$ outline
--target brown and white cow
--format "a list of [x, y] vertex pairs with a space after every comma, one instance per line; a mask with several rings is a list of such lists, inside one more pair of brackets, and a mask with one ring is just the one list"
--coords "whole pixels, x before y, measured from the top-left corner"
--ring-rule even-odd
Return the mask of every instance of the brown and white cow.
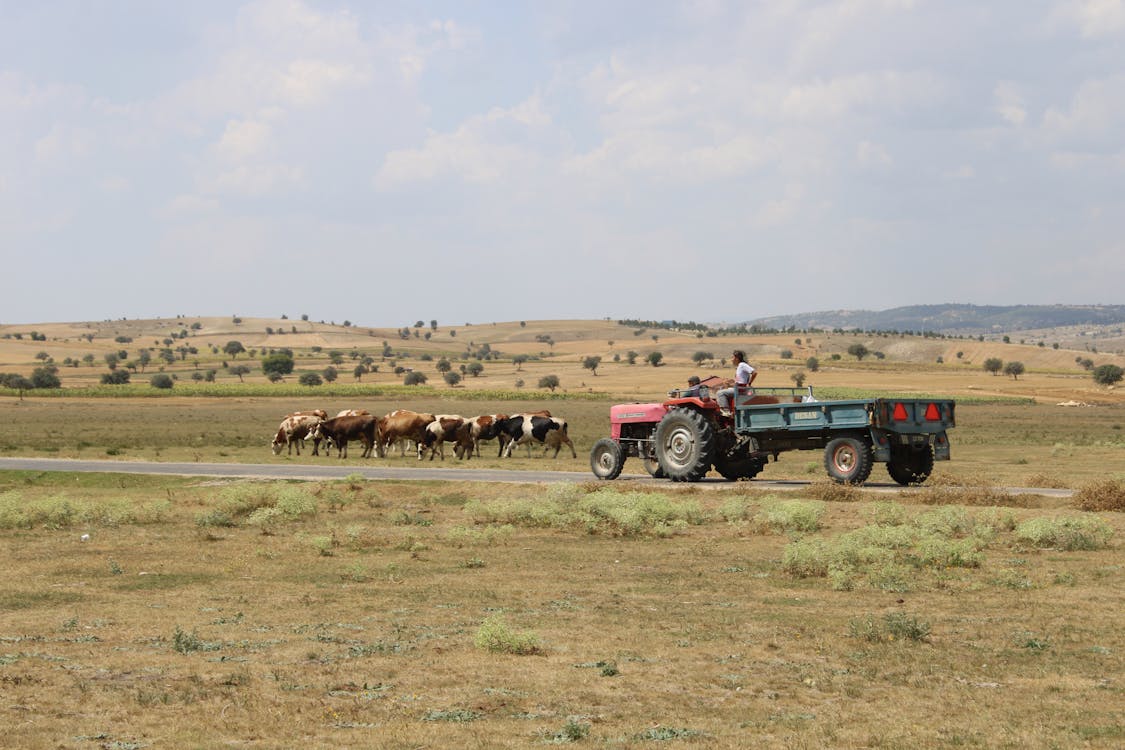
[[[294, 445], [298, 456], [301, 452], [301, 445], [304, 440], [309, 438], [311, 433], [318, 424], [323, 421], [319, 415], [313, 414], [292, 414], [285, 417], [282, 421], [271, 445], [274, 455], [280, 455], [283, 446], [288, 446], [288, 455], [292, 455]], [[319, 449], [321, 438], [313, 438], [313, 455], [319, 455]]]
[[326, 419], [328, 418], [326, 410], [321, 409], [317, 409], [313, 410], [301, 411], [292, 412], [286, 416], [316, 416], [322, 419]]
[[433, 460], [435, 453], [439, 453], [444, 462], [444, 443], [448, 441], [455, 444], [454, 452], [461, 459], [466, 453], [471, 460], [472, 453], [472, 442], [471, 431], [467, 425], [467, 421], [459, 415], [445, 414], [435, 415], [435, 420], [426, 426], [426, 434], [424, 438], [424, 449], [428, 448], [430, 452], [430, 460]]
[[371, 415], [369, 411], [362, 409], [346, 409], [341, 411], [336, 415], [337, 417], [350, 416], [366, 416]]
[[499, 423], [498, 429], [508, 441], [502, 450], [503, 457], [510, 457], [513, 446], [525, 444], [528, 446], [528, 454], [530, 458], [530, 443], [535, 442], [546, 445], [544, 453], [551, 447], [555, 448], [555, 459], [563, 443], [571, 448], [573, 457], [577, 458], [576, 450], [567, 433], [568, 429], [566, 420], [561, 418], [528, 414], [516, 414]]
[[435, 415], [427, 413], [419, 413], [407, 410], [396, 410], [391, 412], [384, 417], [381, 426], [381, 437], [382, 455], [386, 455], [387, 448], [401, 441], [410, 440], [414, 441], [417, 447], [418, 460], [422, 458], [425, 440], [427, 435], [426, 428], [429, 424], [435, 421]]
[[[497, 424], [501, 420], [507, 419], [507, 415], [499, 414], [480, 415], [465, 420], [465, 424], [469, 432], [469, 436], [472, 442], [473, 453], [479, 457], [480, 453], [479, 446], [481, 442], [498, 438]], [[459, 457], [463, 457], [460, 453], [461, 449], [459, 445], [455, 450]]]
[[348, 450], [348, 443], [353, 440], [358, 440], [362, 442], [364, 447], [361, 457], [370, 458], [375, 452], [379, 434], [377, 418], [372, 415], [361, 415], [359, 416], [343, 416], [321, 421], [315, 426], [310, 434], [310, 439], [330, 439], [337, 447], [338, 458], [347, 458]]

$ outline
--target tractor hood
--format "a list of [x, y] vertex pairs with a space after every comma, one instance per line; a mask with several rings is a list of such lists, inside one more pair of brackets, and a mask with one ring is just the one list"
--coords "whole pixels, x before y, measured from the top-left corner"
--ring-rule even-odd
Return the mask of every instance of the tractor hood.
[[660, 421], [666, 412], [665, 408], [662, 403], [636, 403], [611, 406], [610, 415], [612, 424], [635, 423], [655, 423]]

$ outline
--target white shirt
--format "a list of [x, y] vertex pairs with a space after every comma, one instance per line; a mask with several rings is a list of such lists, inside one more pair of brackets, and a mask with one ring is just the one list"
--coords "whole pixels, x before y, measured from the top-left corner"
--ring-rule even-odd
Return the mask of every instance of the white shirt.
[[744, 386], [749, 384], [752, 375], [756, 370], [746, 362], [740, 362], [736, 369], [735, 378], [736, 384]]

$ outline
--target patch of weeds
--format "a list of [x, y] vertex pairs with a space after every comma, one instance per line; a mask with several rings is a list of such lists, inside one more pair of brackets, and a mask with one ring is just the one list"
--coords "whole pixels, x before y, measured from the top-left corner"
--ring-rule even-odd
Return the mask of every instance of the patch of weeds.
[[486, 565], [484, 561], [478, 558], [472, 558], [458, 563], [458, 567], [464, 569], [477, 569], [484, 568]]
[[469, 709], [459, 708], [454, 709], [442, 710], [432, 710], [426, 713], [422, 719], [423, 721], [434, 722], [438, 721], [460, 723], [468, 723], [482, 718], [483, 714]]
[[221, 648], [221, 644], [206, 642], [199, 638], [193, 630], [191, 633], [184, 631], [177, 625], [173, 634], [172, 643], [173, 649], [178, 652], [184, 654], [199, 651], [215, 651]]
[[237, 524], [233, 517], [227, 512], [215, 509], [198, 514], [195, 520], [196, 525], [202, 528], [213, 527], [235, 527]]
[[108, 560], [108, 565], [111, 575], [120, 575], [124, 572], [120, 565], [112, 558]]
[[907, 522], [907, 509], [902, 505], [894, 501], [879, 501], [870, 505], [863, 514], [872, 523], [878, 526], [901, 526]]
[[645, 730], [635, 735], [634, 739], [641, 741], [666, 741], [699, 738], [706, 736], [703, 731], [684, 728], [666, 727], [657, 726]]
[[1052, 581], [1053, 585], [1074, 586], [1076, 582], [1074, 575], [1068, 572], [1064, 572], [1062, 573], [1056, 573]]
[[1114, 531], [1106, 522], [1096, 517], [1066, 517], [1053, 519], [1045, 518], [1035, 518], [1018, 525], [1014, 532], [1017, 539], [1034, 547], [1059, 549], [1068, 551], [1104, 549], [1108, 545]]
[[615, 662], [609, 661], [599, 661], [595, 662], [587, 662], [574, 665], [577, 668], [595, 668], [599, 670], [601, 675], [609, 677], [616, 676], [620, 673]]
[[871, 615], [861, 618], [855, 618], [849, 621], [848, 632], [850, 637], [871, 642], [909, 641], [920, 642], [927, 641], [931, 633], [931, 624], [901, 612], [888, 613], [878, 620]]
[[539, 636], [531, 631], [517, 632], [508, 625], [501, 614], [495, 614], [486, 619], [478, 629], [474, 637], [474, 646], [492, 653], [506, 653], [518, 655], [532, 655], [542, 653]]
[[767, 500], [762, 502], [760, 511], [753, 519], [755, 524], [761, 528], [770, 530], [776, 533], [783, 533], [787, 531], [808, 532], [817, 531], [820, 527], [820, 520], [825, 511], [824, 503], [795, 500]]
[[755, 506], [748, 498], [736, 496], [729, 499], [721, 505], [717, 512], [720, 518], [729, 523], [744, 522], [749, 520], [752, 516], [752, 512]]
[[420, 513], [413, 513], [403, 510], [393, 515], [391, 519], [392, 524], [398, 526], [418, 526], [427, 527], [432, 525], [433, 521]]
[[1014, 590], [1029, 590], [1035, 587], [1034, 582], [1024, 573], [1015, 569], [1010, 568], [999, 570], [992, 580], [993, 584], [995, 585]]
[[846, 485], [828, 481], [818, 481], [810, 485], [804, 494], [823, 502], [859, 502], [863, 497], [863, 491], [854, 485]]
[[320, 556], [334, 556], [334, 551], [338, 544], [334, 534], [326, 536], [322, 535], [309, 538], [310, 543], [317, 551]]
[[507, 541], [514, 532], [514, 527], [508, 524], [497, 526], [486, 526], [479, 529], [456, 526], [450, 529], [445, 536], [446, 540], [455, 547], [459, 548], [468, 546], [485, 547], [490, 547]]
[[39, 607], [51, 607], [79, 602], [85, 598], [81, 595], [73, 592], [51, 591], [0, 591], [0, 610], [32, 609]]
[[562, 728], [552, 735], [548, 735], [544, 734], [542, 741], [546, 744], [566, 744], [580, 741], [586, 738], [589, 734], [591, 728], [589, 724], [582, 723], [574, 719], [568, 719]]
[[1050, 649], [1050, 644], [1047, 638], [1038, 636], [1029, 632], [1021, 632], [1016, 634], [1013, 640], [1018, 647], [1034, 652], [1042, 652]]
[[1125, 511], [1125, 481], [1116, 479], [1107, 479], [1083, 485], [1073, 496], [1072, 501], [1076, 508], [1086, 511]]

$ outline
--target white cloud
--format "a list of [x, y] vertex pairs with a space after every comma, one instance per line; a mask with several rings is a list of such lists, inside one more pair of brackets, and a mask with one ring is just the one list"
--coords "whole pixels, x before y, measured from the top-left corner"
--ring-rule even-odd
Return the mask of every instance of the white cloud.
[[532, 168], [539, 158], [535, 150], [526, 145], [528, 140], [533, 140], [537, 131], [549, 127], [550, 119], [542, 109], [538, 98], [534, 97], [510, 109], [494, 108], [484, 115], [472, 117], [451, 133], [431, 133], [420, 148], [395, 150], [387, 154], [383, 164], [375, 176], [375, 186], [381, 190], [389, 190], [399, 186], [449, 177], [475, 183], [493, 182], [512, 172]]
[[1023, 125], [1028, 117], [1023, 97], [1017, 85], [1009, 81], [1001, 81], [994, 89], [993, 95], [995, 111], [1007, 122], [1018, 127]]
[[1064, 0], [1055, 7], [1050, 19], [1056, 25], [1065, 25], [1075, 27], [1083, 37], [1090, 38], [1102, 37], [1115, 35], [1125, 31], [1125, 2], [1121, 0]]
[[885, 148], [881, 145], [870, 141], [864, 140], [857, 145], [856, 152], [856, 160], [861, 167], [868, 168], [883, 168], [893, 165], [893, 160]]
[[56, 123], [51, 129], [49, 133], [36, 140], [34, 144], [34, 151], [36, 158], [39, 162], [51, 164], [66, 164], [72, 159], [85, 156], [90, 152], [93, 142], [93, 135], [89, 130]]
[[257, 154], [264, 150], [270, 140], [271, 134], [271, 127], [268, 123], [252, 120], [232, 120], [227, 123], [224, 133], [218, 144], [218, 151], [228, 158], [238, 160]]
[[221, 173], [207, 183], [208, 192], [246, 196], [261, 196], [270, 192], [288, 189], [298, 185], [303, 181], [303, 170], [299, 167], [279, 164], [271, 165], [243, 165]]

